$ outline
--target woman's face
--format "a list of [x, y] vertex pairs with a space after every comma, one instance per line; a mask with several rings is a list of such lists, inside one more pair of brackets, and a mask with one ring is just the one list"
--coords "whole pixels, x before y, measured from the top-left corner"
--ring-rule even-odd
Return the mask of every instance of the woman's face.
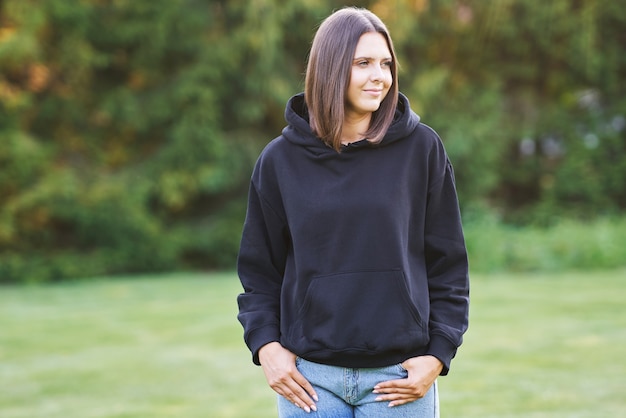
[[361, 36], [357, 45], [352, 65], [351, 75], [346, 96], [346, 115], [358, 117], [376, 111], [387, 94], [393, 82], [392, 71], [392, 56], [384, 36], [377, 32], [368, 32]]

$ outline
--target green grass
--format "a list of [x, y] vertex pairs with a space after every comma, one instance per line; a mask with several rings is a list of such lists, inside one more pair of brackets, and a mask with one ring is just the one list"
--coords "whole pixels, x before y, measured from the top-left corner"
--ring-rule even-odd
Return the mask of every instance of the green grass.
[[[0, 288], [0, 414], [3, 418], [182, 417], [275, 417], [274, 394], [266, 385], [261, 369], [252, 365], [237, 322], [235, 298], [240, 289], [236, 276], [230, 273], [206, 275], [183, 274], [85, 281], [53, 285]], [[626, 343], [626, 270], [587, 273], [474, 275], [472, 287], [471, 327], [454, 363], [450, 376], [440, 379], [442, 417], [477, 417], [623, 417], [626, 410], [626, 362], [624, 358]]]
[[475, 220], [464, 223], [464, 229], [472, 270], [483, 272], [560, 272], [558, 271], [617, 269], [626, 267], [626, 217], [618, 218], [599, 218], [585, 222], [565, 219], [548, 227], [531, 226], [517, 227], [503, 224], [493, 219]]
[[607, 272], [561, 273], [557, 274], [478, 276], [473, 279], [470, 329], [456, 359], [450, 376], [440, 380], [442, 391], [442, 408], [446, 417], [568, 417], [611, 417], [626, 416], [626, 362], [623, 357], [626, 352], [626, 269]]

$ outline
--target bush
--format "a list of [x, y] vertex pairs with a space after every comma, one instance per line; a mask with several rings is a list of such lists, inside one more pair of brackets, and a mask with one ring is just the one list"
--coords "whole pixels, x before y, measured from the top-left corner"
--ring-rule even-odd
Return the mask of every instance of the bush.
[[[172, 269], [214, 269], [234, 266], [245, 205], [245, 191], [254, 159], [263, 145], [281, 132], [285, 99], [301, 89], [307, 51], [316, 25], [332, 11], [344, 5], [337, 0], [306, 2], [214, 2], [137, 0], [116, 2], [85, 0], [79, 2], [3, 0], [0, 9], [0, 282], [56, 280], [81, 276]], [[484, 226], [500, 239], [498, 249], [485, 248], [490, 241], [469, 240], [474, 252], [480, 249], [475, 265], [490, 268], [554, 268], [558, 265], [592, 266], [615, 263], [616, 248], [606, 252], [599, 239], [577, 240], [577, 227], [560, 225], [560, 217], [620, 216], [626, 209], [626, 100], [623, 44], [626, 16], [620, 2], [557, 0], [549, 2], [508, 1], [504, 2], [361, 0], [354, 4], [372, 9], [391, 29], [401, 66], [400, 86], [424, 121], [440, 133], [454, 164], [459, 194], [465, 207], [486, 206], [503, 214], [499, 219], [512, 224], [549, 226], [548, 231], [469, 223], [469, 238]], [[554, 242], [553, 232], [570, 237], [571, 241]]]
[[614, 268], [626, 266], [626, 219], [602, 218], [587, 222], [564, 220], [549, 227], [539, 227], [535, 226], [517, 227], [486, 220], [467, 222], [465, 227], [466, 239], [470, 260], [471, 270], [479, 272], [510, 271], [552, 271], [578, 269], [588, 270]]

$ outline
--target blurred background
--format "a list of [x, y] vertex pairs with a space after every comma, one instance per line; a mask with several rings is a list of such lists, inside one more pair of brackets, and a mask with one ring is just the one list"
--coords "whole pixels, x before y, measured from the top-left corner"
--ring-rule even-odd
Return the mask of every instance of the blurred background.
[[[249, 176], [258, 152], [282, 129], [285, 100], [303, 89], [304, 68], [310, 43], [319, 21], [346, 3], [332, 0], [277, 1], [202, 0], [0, 0], [0, 283], [43, 282], [98, 276], [166, 271], [233, 270], [244, 216]], [[479, 272], [614, 268], [626, 265], [626, 4], [611, 0], [381, 0], [350, 2], [376, 12], [390, 28], [401, 66], [400, 87], [418, 114], [441, 135], [455, 168], [472, 268]]]
[[[275, 396], [244, 345], [235, 300], [241, 289], [234, 270], [252, 167], [261, 149], [282, 131], [285, 101], [303, 89], [305, 63], [312, 38], [321, 20], [347, 3], [333, 0], [0, 0], [0, 416], [10, 418], [275, 417]], [[615, 417], [624, 415], [626, 316], [624, 301], [626, 269], [626, 3], [611, 0], [373, 0], [348, 3], [372, 9], [390, 28], [401, 66], [400, 87], [424, 122], [440, 133], [455, 168], [472, 274], [471, 326], [448, 379], [441, 379], [442, 417], [487, 418]]]

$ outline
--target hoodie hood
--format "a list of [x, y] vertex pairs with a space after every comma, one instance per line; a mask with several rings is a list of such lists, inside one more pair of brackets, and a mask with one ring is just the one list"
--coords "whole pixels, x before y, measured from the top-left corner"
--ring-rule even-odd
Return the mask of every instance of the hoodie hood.
[[[289, 142], [309, 149], [316, 154], [323, 154], [327, 153], [336, 154], [334, 150], [328, 146], [319, 138], [313, 133], [309, 124], [309, 116], [304, 97], [304, 92], [294, 96], [288, 101], [285, 111], [285, 118], [288, 125], [283, 129], [282, 134]], [[420, 117], [411, 110], [408, 98], [399, 92], [397, 105], [394, 118], [387, 132], [380, 143], [372, 143], [366, 140], [358, 141], [343, 147], [343, 150], [347, 151], [364, 147], [377, 147], [384, 146], [409, 136], [416, 128], [420, 122]]]

